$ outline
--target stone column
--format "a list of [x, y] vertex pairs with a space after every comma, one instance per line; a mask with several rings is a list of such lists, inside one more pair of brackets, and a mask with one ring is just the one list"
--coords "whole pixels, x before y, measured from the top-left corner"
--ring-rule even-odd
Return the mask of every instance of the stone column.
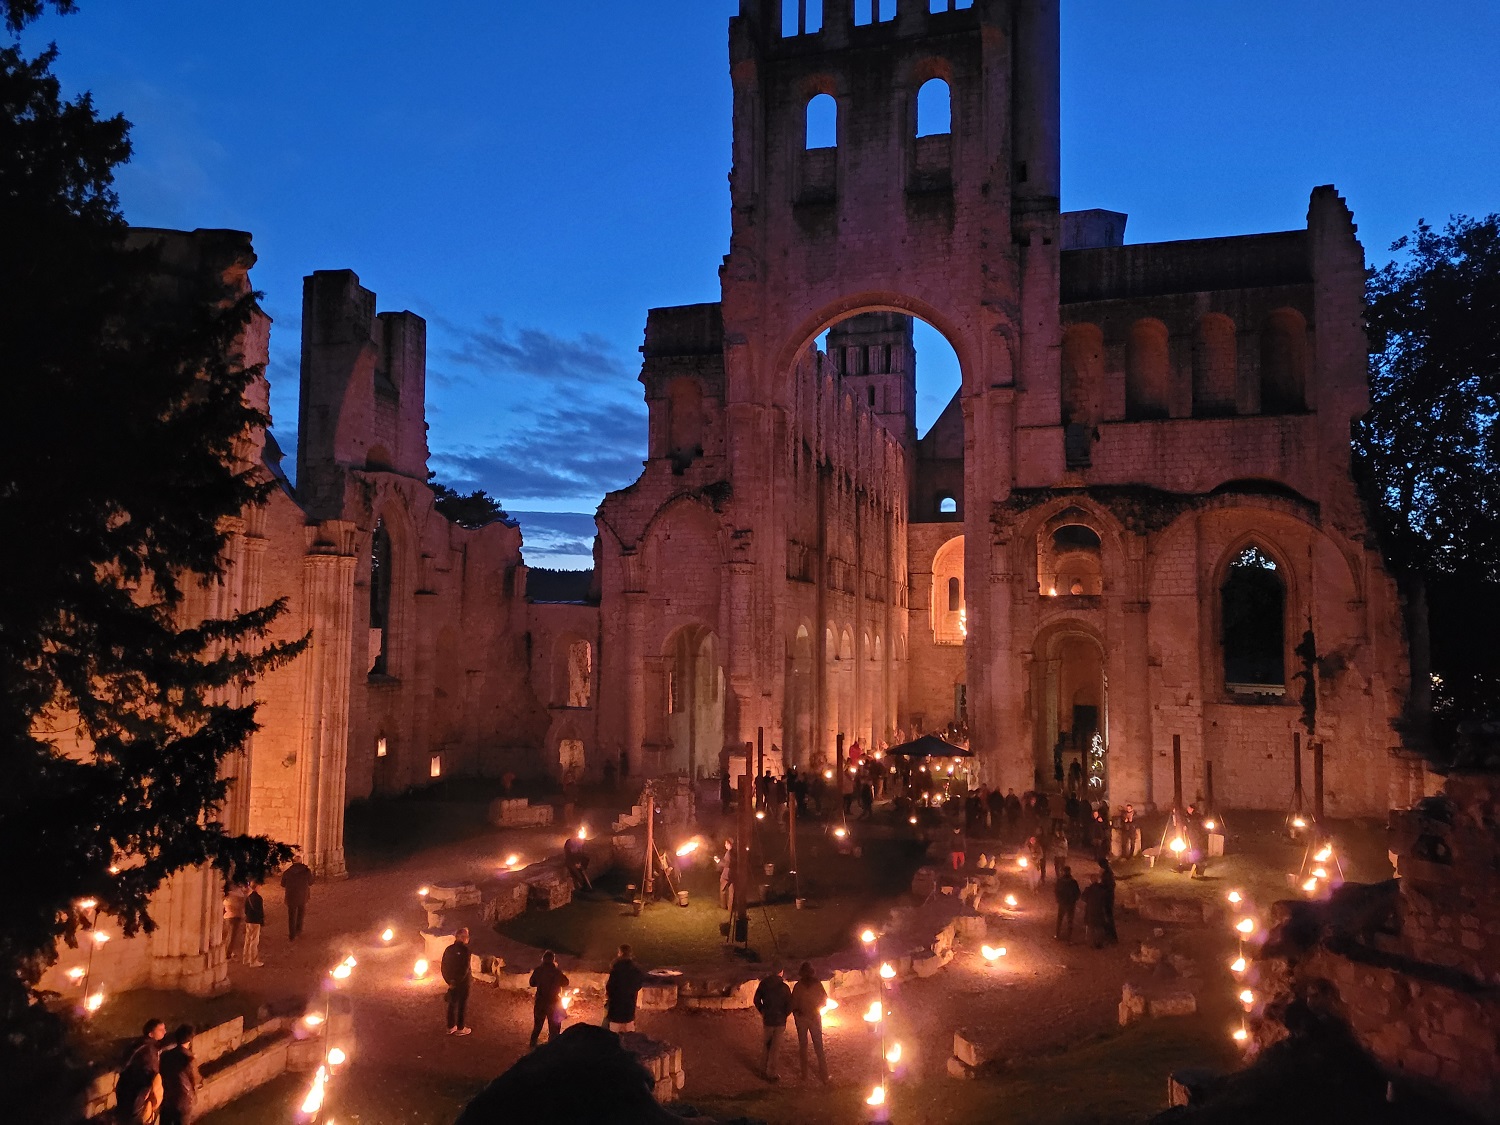
[[145, 940], [150, 940], [150, 986], [159, 989], [173, 989], [201, 996], [214, 995], [227, 991], [229, 986], [222, 920], [223, 883], [218, 873], [210, 867], [197, 867], [178, 872], [165, 882], [153, 898], [151, 909], [158, 928]]
[[346, 874], [342, 836], [343, 830], [350, 710], [350, 672], [353, 658], [352, 635], [355, 559], [351, 554], [311, 553], [304, 558], [304, 599], [312, 629], [311, 643], [304, 657], [307, 682], [299, 764], [299, 840], [305, 860], [318, 876], [338, 878]]
[[622, 747], [627, 758], [632, 776], [639, 776], [643, 769], [642, 754], [646, 725], [645, 700], [645, 680], [646, 674], [644, 644], [646, 593], [637, 589], [627, 589], [623, 595], [625, 608], [623, 637], [624, 683]]
[[1109, 681], [1107, 704], [1112, 726], [1116, 715], [1120, 717], [1120, 747], [1108, 747], [1110, 778], [1110, 803], [1112, 807], [1128, 802], [1143, 808], [1150, 805], [1154, 796], [1153, 775], [1154, 756], [1148, 659], [1149, 604], [1143, 601], [1126, 601], [1123, 607], [1124, 660]]

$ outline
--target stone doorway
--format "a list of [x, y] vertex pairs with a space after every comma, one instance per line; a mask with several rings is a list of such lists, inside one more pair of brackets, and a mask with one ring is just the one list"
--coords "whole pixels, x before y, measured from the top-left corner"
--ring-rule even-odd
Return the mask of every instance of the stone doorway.
[[1034, 779], [1045, 790], [1058, 791], [1076, 787], [1080, 796], [1090, 800], [1107, 799], [1109, 788], [1109, 751], [1108, 690], [1103, 647], [1095, 635], [1082, 629], [1061, 628], [1040, 640], [1034, 674], [1032, 727], [1035, 734]]

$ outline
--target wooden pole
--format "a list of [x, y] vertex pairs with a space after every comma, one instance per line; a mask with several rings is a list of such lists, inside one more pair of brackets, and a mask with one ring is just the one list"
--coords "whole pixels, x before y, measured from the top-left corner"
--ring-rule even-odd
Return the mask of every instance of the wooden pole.
[[755, 792], [754, 780], [750, 773], [749, 743], [746, 747], [746, 770], [740, 779], [739, 822], [735, 851], [736, 857], [734, 877], [734, 909], [731, 919], [731, 942], [735, 941], [735, 935], [741, 925], [745, 925], [748, 938], [747, 890], [749, 881], [750, 845], [753, 821], [752, 805]]
[[1173, 786], [1174, 800], [1173, 809], [1174, 813], [1180, 813], [1183, 807], [1183, 788], [1181, 738], [1180, 734], [1174, 734], [1172, 738], [1173, 768]]
[[1304, 798], [1302, 780], [1302, 745], [1300, 732], [1293, 732], [1293, 761], [1294, 783], [1294, 810], [1299, 813], [1303, 811]]
[[796, 799], [789, 794], [787, 805], [788, 811], [789, 852], [790, 866], [794, 879], [794, 900], [800, 900], [800, 876], [798, 872], [797, 844], [796, 831]]
[[1322, 741], [1315, 741], [1311, 743], [1313, 754], [1314, 814], [1317, 820], [1321, 823], [1324, 813], [1324, 749]]
[[654, 795], [648, 792], [646, 796], [646, 848], [645, 867], [642, 883], [642, 904], [649, 902], [653, 889], [654, 881]]
[[836, 735], [835, 746], [835, 799], [839, 801], [839, 807], [842, 814], [843, 809], [842, 791], [844, 772], [844, 734], [841, 732]]
[[758, 786], [760, 778], [764, 776], [764, 727], [757, 727], [756, 752], [756, 761], [755, 778]]

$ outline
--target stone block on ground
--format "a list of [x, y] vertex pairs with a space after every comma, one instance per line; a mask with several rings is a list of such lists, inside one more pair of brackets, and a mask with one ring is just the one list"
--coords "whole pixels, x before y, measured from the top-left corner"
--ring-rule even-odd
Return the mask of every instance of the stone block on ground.
[[1122, 996], [1118, 1009], [1118, 1018], [1119, 1026], [1125, 1027], [1145, 1018], [1147, 1005], [1146, 997], [1130, 984], [1126, 983], [1122, 989]]
[[923, 866], [918, 869], [912, 878], [911, 893], [919, 898], [924, 899], [933, 893], [939, 883], [939, 872], [934, 866]]
[[427, 905], [445, 909], [459, 908], [481, 905], [480, 889], [472, 883], [460, 881], [448, 881], [428, 884]]
[[1219, 1082], [1221, 1075], [1218, 1071], [1206, 1068], [1183, 1068], [1170, 1074], [1168, 1080], [1168, 1107], [1188, 1106], [1201, 1103], [1214, 1086]]
[[525, 879], [528, 890], [528, 902], [530, 906], [544, 910], [552, 910], [568, 905], [571, 901], [573, 890], [572, 878], [565, 872], [544, 870]]
[[675, 1100], [677, 1092], [685, 1086], [685, 1074], [681, 1048], [637, 1033], [627, 1033], [620, 1036], [622, 1047], [638, 1061], [651, 1075], [655, 1095], [658, 1101], [665, 1102]]
[[935, 975], [952, 960], [953, 954], [950, 948], [941, 954], [929, 950], [916, 954], [912, 960], [912, 970], [918, 978], [926, 979]]
[[509, 920], [526, 911], [529, 894], [529, 888], [526, 882], [518, 878], [507, 878], [498, 880], [484, 888], [484, 920], [492, 924]]
[[1153, 1018], [1184, 1016], [1193, 1015], [1197, 1010], [1196, 996], [1190, 991], [1184, 990], [1176, 990], [1149, 998], [1148, 1003], [1149, 1015]]
[[955, 1056], [950, 1056], [947, 1060], [947, 1071], [950, 1077], [961, 1080], [973, 1079], [977, 1076], [975, 1070], [968, 1066]]
[[1201, 924], [1204, 920], [1204, 904], [1199, 898], [1188, 896], [1180, 896], [1142, 890], [1135, 895], [1134, 908], [1144, 918], [1151, 921], [1181, 924]]
[[1000, 1035], [992, 1029], [977, 1027], [969, 1027], [954, 1031], [953, 1056], [968, 1068], [976, 1069], [988, 1066], [999, 1058]]
[[954, 919], [953, 924], [958, 936], [971, 940], [982, 940], [988, 933], [988, 922], [986, 916], [975, 913], [963, 913]]

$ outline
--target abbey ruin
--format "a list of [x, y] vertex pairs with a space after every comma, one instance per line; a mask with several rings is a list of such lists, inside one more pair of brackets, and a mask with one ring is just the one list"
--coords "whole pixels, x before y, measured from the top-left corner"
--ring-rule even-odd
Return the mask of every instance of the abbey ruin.
[[[1294, 736], [1321, 745], [1328, 815], [1382, 815], [1427, 791], [1422, 759], [1400, 748], [1408, 663], [1397, 592], [1374, 543], [1351, 473], [1350, 426], [1367, 408], [1363, 253], [1349, 209], [1331, 186], [1312, 190], [1305, 229], [1180, 242], [1125, 244], [1125, 215], [1060, 212], [1058, 0], [886, 1], [859, 24], [851, 0], [802, 1], [800, 24], [783, 28], [779, 3], [745, 0], [729, 31], [734, 110], [731, 236], [719, 303], [650, 311], [640, 376], [650, 413], [638, 481], [602, 499], [592, 588], [574, 601], [529, 600], [520, 528], [508, 521], [464, 529], [435, 511], [428, 483], [424, 321], [409, 312], [384, 312], [351, 271], [317, 271], [305, 283], [295, 488], [270, 441], [248, 453], [284, 484], [267, 506], [244, 514], [222, 596], [233, 607], [290, 599], [278, 635], [312, 634], [308, 652], [257, 686], [262, 729], [239, 757], [227, 823], [300, 844], [320, 877], [342, 874], [345, 804], [456, 776], [540, 776], [714, 772], [759, 737], [771, 769], [831, 762], [839, 738], [868, 746], [956, 723], [967, 732], [988, 784], [1030, 790], [1078, 760], [1095, 795], [1144, 807], [1172, 803], [1174, 745], [1190, 797], [1210, 783], [1222, 807], [1284, 808], [1291, 796]], [[226, 980], [213, 875], [179, 875], [122, 980], [212, 991]], [[916, 434], [914, 317], [938, 329], [958, 354], [963, 386], [928, 434]], [[255, 256], [243, 234], [154, 232], [183, 267], [246, 277]], [[243, 342], [246, 363], [265, 363], [271, 324], [262, 317]], [[808, 114], [832, 111], [834, 144], [811, 143]]]

